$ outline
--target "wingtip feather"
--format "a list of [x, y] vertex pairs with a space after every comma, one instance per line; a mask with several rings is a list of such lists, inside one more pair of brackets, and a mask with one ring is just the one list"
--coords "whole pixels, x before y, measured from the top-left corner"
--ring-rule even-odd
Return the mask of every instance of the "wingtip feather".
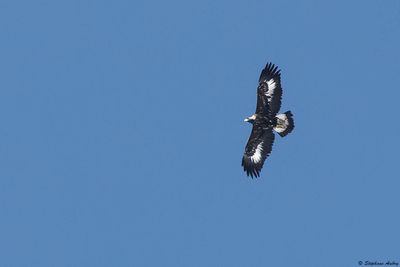
[[277, 65], [276, 65], [271, 62], [268, 62], [265, 67], [262, 71], [260, 77], [259, 81], [263, 80], [278, 76], [280, 76], [280, 70]]

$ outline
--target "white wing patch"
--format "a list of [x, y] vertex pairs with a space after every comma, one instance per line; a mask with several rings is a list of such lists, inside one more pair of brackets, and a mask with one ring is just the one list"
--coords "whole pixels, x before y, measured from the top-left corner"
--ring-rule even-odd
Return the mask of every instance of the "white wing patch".
[[261, 161], [263, 148], [262, 146], [263, 142], [261, 142], [257, 147], [255, 152], [253, 156], [250, 157], [253, 163], [257, 163]]
[[266, 96], [271, 97], [273, 96], [275, 88], [276, 88], [276, 83], [274, 79], [271, 79], [267, 81], [268, 89], [267, 93], [266, 91]]

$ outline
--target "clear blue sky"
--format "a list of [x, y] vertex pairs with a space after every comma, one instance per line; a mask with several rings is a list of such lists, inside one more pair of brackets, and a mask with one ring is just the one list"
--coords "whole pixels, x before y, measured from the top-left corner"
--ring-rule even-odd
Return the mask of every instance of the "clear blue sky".
[[[400, 260], [399, 247], [400, 231], [399, 197], [400, 179], [399, 163], [400, 35], [400, 2], [396, 0], [378, 1], [212, 1], [5, 1], [0, 2], [0, 165], [0, 266], [91, 266], [186, 267], [225, 266], [229, 267], [356, 266], [359, 260]], [[278, 137], [259, 179], [248, 179], [239, 164], [251, 127], [242, 120], [255, 111], [257, 79], [261, 70], [269, 60], [282, 68], [283, 100], [282, 111], [292, 110], [295, 116], [296, 130], [284, 139]]]

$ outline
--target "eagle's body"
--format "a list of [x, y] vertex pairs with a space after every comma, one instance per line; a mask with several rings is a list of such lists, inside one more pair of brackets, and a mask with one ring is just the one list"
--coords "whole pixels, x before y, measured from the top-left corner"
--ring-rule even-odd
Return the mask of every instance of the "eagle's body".
[[275, 136], [274, 131], [278, 133], [282, 138], [293, 130], [294, 124], [291, 111], [288, 111], [282, 114], [278, 114], [281, 104], [282, 88], [280, 78], [280, 71], [273, 63], [268, 63], [260, 75], [257, 91], [257, 105], [255, 114], [244, 120], [253, 124], [253, 128], [245, 149], [244, 155], [242, 161], [242, 165], [248, 176], [255, 177], [259, 176], [265, 160], [271, 152]]

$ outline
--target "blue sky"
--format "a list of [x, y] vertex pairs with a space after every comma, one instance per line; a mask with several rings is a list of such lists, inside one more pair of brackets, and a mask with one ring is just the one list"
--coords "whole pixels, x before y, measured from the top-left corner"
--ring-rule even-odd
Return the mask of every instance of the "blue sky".
[[[400, 148], [399, 135], [400, 3], [394, 0], [353, 2], [347, 1], [71, 1], [6, 1], [0, 2], [0, 122], [0, 266], [227, 266], [231, 267], [254, 266], [358, 266], [358, 261], [375, 261], [400, 260], [398, 247], [400, 218], [398, 210], [400, 181], [398, 152]], [[255, 93], [259, 72], [269, 60], [282, 68], [283, 100], [282, 111], [293, 110], [296, 126], [295, 131], [283, 139], [278, 137], [259, 179], [247, 179], [240, 165], [242, 155], [251, 127], [242, 120], [255, 112]]]

